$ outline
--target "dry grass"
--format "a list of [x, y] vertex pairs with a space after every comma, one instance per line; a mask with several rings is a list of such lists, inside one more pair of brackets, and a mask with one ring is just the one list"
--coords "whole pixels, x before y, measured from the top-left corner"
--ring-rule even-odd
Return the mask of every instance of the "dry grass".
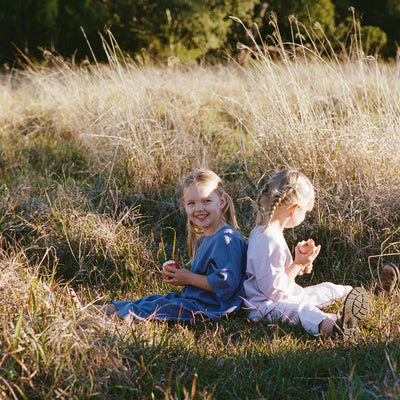
[[2, 326], [0, 392], [3, 398], [167, 398], [294, 398], [299, 399], [398, 398], [400, 390], [398, 367], [400, 330], [399, 295], [390, 300], [371, 297], [371, 316], [363, 323], [361, 340], [354, 344], [309, 338], [301, 329], [263, 323], [249, 325], [243, 313], [218, 323], [206, 323], [198, 326], [144, 322], [130, 328], [121, 321], [108, 321], [76, 306], [68, 294], [68, 286], [80, 291], [85, 301], [137, 298], [152, 293], [165, 293], [171, 289], [160, 281], [159, 263], [172, 255], [187, 260], [185, 249], [185, 224], [176, 183], [193, 168], [206, 165], [223, 176], [235, 200], [243, 233], [247, 236], [254, 221], [251, 200], [272, 171], [288, 166], [298, 167], [312, 178], [317, 192], [316, 206], [304, 225], [287, 235], [290, 243], [311, 236], [324, 247], [311, 277], [302, 278], [305, 284], [328, 280], [371, 286], [383, 261], [399, 262], [399, 172], [400, 91], [399, 66], [380, 63], [361, 54], [341, 64], [334, 58], [290, 53], [290, 49], [276, 58], [262, 52], [246, 69], [232, 65], [209, 67], [140, 67], [127, 63], [111, 52], [109, 65], [80, 68], [55, 59], [52, 68], [35, 65], [2, 77], [0, 85], [0, 195], [1, 199], [0, 312]]

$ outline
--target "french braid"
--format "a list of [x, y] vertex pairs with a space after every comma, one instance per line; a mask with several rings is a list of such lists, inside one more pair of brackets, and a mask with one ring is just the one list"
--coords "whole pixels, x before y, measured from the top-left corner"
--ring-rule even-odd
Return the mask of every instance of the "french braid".
[[267, 229], [276, 210], [281, 204], [292, 205], [299, 203], [310, 204], [309, 208], [312, 208], [314, 196], [314, 192], [311, 183], [305, 175], [295, 169], [288, 169], [284, 170], [281, 170], [272, 177], [263, 188], [258, 196], [256, 204], [258, 212], [257, 214], [256, 225], [264, 225]]

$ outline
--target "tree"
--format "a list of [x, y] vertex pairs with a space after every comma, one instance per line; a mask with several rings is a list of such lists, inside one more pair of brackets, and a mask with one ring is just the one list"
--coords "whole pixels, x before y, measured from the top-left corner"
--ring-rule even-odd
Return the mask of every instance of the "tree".
[[[352, 0], [352, 5], [356, 12], [356, 17], [360, 19], [362, 27], [370, 26], [377, 28], [387, 36], [387, 44], [383, 50], [382, 49], [383, 56], [388, 57], [395, 55], [400, 39], [400, 33], [398, 27], [400, 23], [400, 0], [383, 0], [378, 2], [375, 0]], [[383, 38], [383, 34], [376, 31], [373, 36], [379, 41], [378, 37]]]
[[[325, 32], [330, 31], [333, 29], [335, 22], [334, 6], [331, 0], [271, 0], [269, 3], [269, 10], [274, 11], [277, 15], [279, 28], [284, 40], [292, 40], [291, 28], [290, 16], [296, 17], [298, 21], [304, 24], [306, 28], [311, 28], [314, 22], [318, 22]], [[266, 27], [265, 32], [267, 33], [271, 31]]]
[[163, 0], [119, 0], [108, 2], [111, 29], [121, 47], [126, 50], [137, 53], [142, 49], [156, 57], [167, 58], [173, 56], [185, 61], [198, 59], [212, 53], [219, 52], [222, 48], [235, 41], [242, 35], [244, 36], [244, 29], [228, 17], [235, 16], [247, 22], [251, 21], [253, 11], [256, 0]]
[[335, 25], [339, 24], [346, 21], [348, 18], [350, 14], [349, 7], [350, 9], [351, 3], [350, 5], [350, 0], [332, 0], [333, 6], [334, 4]]
[[363, 49], [366, 54], [371, 54], [376, 56], [380, 51], [387, 43], [387, 37], [386, 33], [376, 26], [361, 26], [361, 38]]
[[80, 28], [84, 28], [90, 40], [99, 42], [95, 47], [100, 48], [101, 44], [96, 33], [103, 28], [107, 21], [106, 9], [103, 1], [92, 0], [1, 0], [0, 19], [3, 23], [1, 27], [2, 31], [2, 36], [6, 38], [6, 44], [3, 44], [2, 60], [12, 57], [12, 45], [31, 58], [38, 58], [42, 56], [44, 49], [70, 57], [77, 49], [82, 49], [81, 56], [89, 51]]
[[[238, 17], [248, 29], [257, 34], [254, 24], [256, 22], [264, 39], [273, 32], [268, 19], [258, 16], [260, 6], [268, 4], [268, 11], [276, 11], [281, 35], [285, 41], [298, 41], [301, 33], [306, 38], [305, 30], [310, 31], [317, 21], [327, 35], [334, 34], [340, 43], [345, 43], [353, 26], [353, 17], [348, 10], [353, 5], [361, 22], [366, 48], [375, 53], [388, 40], [383, 52], [387, 56], [392, 55], [400, 42], [400, 0], [322, 0], [267, 0], [264, 4], [262, 0], [65, 0], [0, 0], [0, 57], [3, 62], [11, 59], [17, 48], [31, 58], [42, 57], [43, 48], [70, 58], [74, 53], [78, 60], [91, 52], [80, 29], [83, 28], [97, 59], [106, 58], [99, 35], [106, 28], [110, 28], [122, 50], [133, 55], [148, 54], [155, 59], [166, 59], [173, 56], [183, 61], [196, 60], [211, 56], [218, 58], [235, 52], [237, 42], [246, 42], [246, 32], [242, 25], [229, 17]], [[293, 21], [300, 21], [296, 27]], [[297, 19], [290, 18], [293, 14]]]
[[90, 51], [84, 37], [82, 30], [83, 29], [94, 52], [100, 59], [103, 53], [101, 41], [98, 33], [103, 31], [107, 24], [108, 18], [108, 11], [104, 1], [94, 0], [59, 0], [59, 11], [56, 23], [56, 34], [55, 38], [56, 50], [62, 54], [69, 56], [77, 52], [78, 58], [82, 58]]
[[389, 46], [388, 46], [386, 54], [398, 57], [399, 53], [400, 39], [400, 33], [399, 29], [400, 21], [400, 0], [388, 0], [386, 7], [385, 30], [390, 38]]
[[386, 9], [387, 15], [393, 18], [399, 19], [400, 17], [400, 0], [388, 0], [386, 5]]
[[5, 59], [11, 57], [12, 45], [27, 55], [34, 55], [38, 54], [37, 49], [40, 47], [54, 47], [55, 35], [55, 27], [58, 14], [58, 0], [2, 0], [0, 10], [0, 21], [2, 21], [2, 37], [6, 39], [3, 45], [4, 51], [2, 58]]

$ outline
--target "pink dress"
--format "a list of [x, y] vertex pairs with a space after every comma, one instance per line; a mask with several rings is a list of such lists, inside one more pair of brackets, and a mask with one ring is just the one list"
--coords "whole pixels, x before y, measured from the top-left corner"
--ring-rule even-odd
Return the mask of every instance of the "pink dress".
[[330, 304], [335, 300], [344, 298], [351, 290], [351, 286], [338, 285], [330, 282], [326, 282], [304, 288], [294, 282], [288, 285], [288, 279], [285, 270], [293, 261], [292, 257], [282, 232], [269, 229], [263, 230], [266, 226], [258, 226], [253, 229], [248, 240], [247, 263], [247, 279], [244, 283], [246, 297], [245, 304], [249, 319], [256, 321], [266, 316], [270, 322], [286, 321], [295, 325], [301, 324], [306, 331], [313, 335], [319, 335], [319, 325], [324, 318], [338, 319], [335, 314], [324, 313], [320, 308]]

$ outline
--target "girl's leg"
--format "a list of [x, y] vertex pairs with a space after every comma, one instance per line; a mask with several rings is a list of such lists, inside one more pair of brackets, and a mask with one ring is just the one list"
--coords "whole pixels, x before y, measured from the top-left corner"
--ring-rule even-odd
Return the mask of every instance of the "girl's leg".
[[328, 314], [323, 312], [318, 308], [311, 304], [307, 303], [295, 304], [297, 303], [275, 303], [270, 312], [266, 315], [269, 321], [273, 323], [280, 321], [289, 323], [295, 325], [300, 325], [310, 334], [316, 336], [320, 334], [320, 325], [324, 319], [330, 319], [333, 325], [337, 318], [336, 314]]
[[323, 307], [328, 305], [332, 303], [333, 301], [342, 299], [346, 297], [350, 292], [353, 288], [347, 285], [339, 285], [329, 282], [324, 282], [319, 284], [303, 288], [304, 295], [302, 300], [310, 303], [318, 307]]
[[345, 299], [341, 317], [339, 320], [335, 321], [329, 318], [322, 320], [319, 326], [320, 333], [326, 336], [330, 336], [348, 338], [357, 335], [359, 331], [358, 325], [358, 321], [365, 317], [369, 308], [369, 303], [368, 294], [365, 289], [361, 287], [357, 287], [350, 292]]
[[[116, 315], [126, 319], [128, 323], [132, 318], [136, 320], [151, 319], [175, 321], [190, 321], [194, 322], [203, 320], [206, 317], [216, 320], [220, 319], [218, 313], [212, 314], [211, 310], [204, 310], [200, 309], [198, 300], [185, 298], [176, 292], [172, 292], [165, 295], [152, 295], [133, 301], [114, 301], [113, 305], [117, 308]], [[108, 311], [116, 311], [113, 308]]]
[[303, 303], [298, 306], [298, 313], [300, 322], [303, 327], [308, 333], [312, 335], [317, 336], [321, 334], [321, 325], [324, 330], [332, 331], [332, 328], [338, 318], [337, 314], [326, 313], [322, 311], [317, 307], [313, 304], [307, 303]]

